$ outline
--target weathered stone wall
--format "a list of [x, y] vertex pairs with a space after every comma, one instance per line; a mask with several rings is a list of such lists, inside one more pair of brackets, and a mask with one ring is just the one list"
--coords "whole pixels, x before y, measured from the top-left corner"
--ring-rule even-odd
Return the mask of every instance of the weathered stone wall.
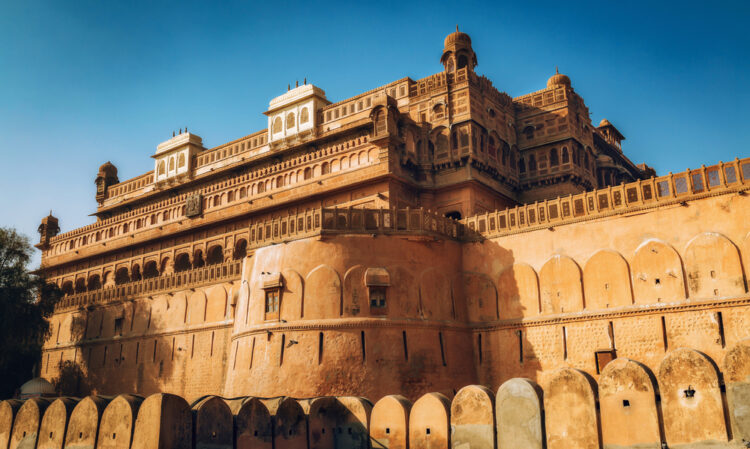
[[0, 402], [3, 413], [0, 433], [12, 436], [0, 449], [62, 448], [63, 434], [68, 448], [88, 449], [109, 448], [250, 448], [261, 447], [313, 449], [354, 448], [473, 449], [549, 448], [582, 449], [737, 448], [744, 447], [750, 422], [750, 404], [746, 390], [750, 353], [748, 341], [729, 348], [727, 359], [718, 363], [696, 350], [679, 348], [664, 355], [657, 372], [632, 359], [618, 358], [605, 366], [597, 383], [592, 377], [570, 366], [559, 369], [541, 386], [527, 379], [515, 378], [507, 381], [495, 391], [483, 386], [469, 384], [450, 396], [428, 392], [413, 403], [401, 396], [385, 396], [374, 404], [361, 397], [319, 397], [310, 399], [241, 397], [229, 399], [213, 396], [201, 397], [191, 405], [179, 396], [159, 393], [145, 398], [123, 394], [112, 399], [93, 396], [84, 398], [30, 399], [21, 404], [14, 400]]

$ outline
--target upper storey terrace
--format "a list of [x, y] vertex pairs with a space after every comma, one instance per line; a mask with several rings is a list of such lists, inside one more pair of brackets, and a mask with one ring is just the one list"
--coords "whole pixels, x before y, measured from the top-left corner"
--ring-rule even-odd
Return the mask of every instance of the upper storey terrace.
[[[340, 204], [338, 199], [326, 203], [326, 196], [380, 180], [379, 190], [352, 196], [375, 195], [379, 200], [369, 204], [342, 201], [349, 206], [425, 207], [456, 218], [508, 207], [521, 203], [571, 194], [644, 178], [649, 172], [636, 167], [621, 151], [622, 134], [607, 120], [594, 128], [582, 98], [573, 89], [569, 77], [557, 73], [550, 78], [545, 89], [513, 99], [495, 88], [490, 80], [473, 72], [478, 60], [468, 35], [457, 31], [446, 37], [440, 61], [445, 70], [417, 81], [407, 77], [332, 104], [322, 89], [306, 82], [271, 100], [266, 112], [268, 128], [210, 149], [203, 146], [202, 137], [182, 130], [157, 146], [153, 157], [154, 170], [121, 183], [112, 163], [102, 165], [96, 178], [97, 222], [57, 236], [56, 225], [46, 227], [39, 247], [44, 250], [43, 262], [55, 264], [137, 243], [144, 231], [170, 223], [180, 224], [164, 232], [182, 232], [195, 225], [206, 226], [211, 209], [224, 208], [214, 222], [234, 217], [283, 212], [280, 208], [308, 208]], [[106, 242], [127, 236], [131, 238], [105, 248]], [[160, 233], [151, 233], [148, 239], [158, 238]]]

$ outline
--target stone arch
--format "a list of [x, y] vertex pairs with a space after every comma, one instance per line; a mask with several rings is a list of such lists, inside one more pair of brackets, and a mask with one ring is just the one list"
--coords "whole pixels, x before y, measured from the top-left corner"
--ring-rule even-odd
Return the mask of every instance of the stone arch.
[[688, 293], [691, 298], [702, 298], [734, 296], [744, 294], [746, 290], [745, 281], [739, 250], [727, 237], [715, 232], [706, 232], [693, 237], [687, 244], [684, 255], [685, 270], [687, 275]]
[[7, 448], [12, 434], [14, 419], [19, 409], [23, 403], [18, 400], [9, 400], [0, 401], [0, 448]]
[[514, 449], [518, 448], [531, 449], [542, 449], [545, 442], [543, 420], [543, 414], [541, 400], [541, 389], [534, 383], [528, 379], [514, 378], [503, 383], [498, 390], [495, 403], [496, 409], [497, 449]]
[[235, 445], [236, 449], [272, 449], [273, 445], [273, 426], [271, 414], [265, 404], [259, 398], [247, 398], [242, 404], [235, 417]]
[[537, 273], [530, 265], [523, 263], [519, 263], [507, 268], [500, 274], [498, 283], [499, 291], [499, 299], [500, 319], [506, 319], [536, 316], [540, 313], [539, 292], [539, 287]]
[[166, 319], [167, 327], [170, 328], [183, 326], [187, 321], [187, 299], [185, 293], [182, 292], [178, 292], [168, 299], [168, 305]]
[[231, 410], [224, 400], [216, 396], [209, 396], [204, 398], [192, 406], [193, 418], [194, 440], [194, 445], [195, 449], [233, 449], [233, 418]]
[[661, 301], [685, 300], [685, 290], [683, 276], [682, 263], [678, 254], [671, 246], [660, 240], [652, 239], [644, 242], [637, 248], [632, 262], [633, 288], [635, 303], [640, 304], [648, 304]]
[[62, 449], [64, 444], [66, 428], [71, 414], [78, 401], [76, 398], [71, 398], [64, 397], [54, 400], [46, 410], [41, 422], [37, 444], [37, 449]]
[[389, 395], [380, 399], [373, 407], [370, 422], [370, 435], [373, 448], [408, 449], [409, 412], [410, 414], [411, 402], [402, 396], [398, 395]]
[[547, 445], [547, 449], [594, 449], [600, 447], [595, 391], [593, 387], [593, 382], [584, 372], [568, 367], [559, 370], [553, 374], [545, 391], [544, 402]]
[[669, 446], [685, 443], [695, 443], [708, 440], [727, 441], [728, 436], [724, 416], [724, 412], [717, 371], [712, 361], [702, 353], [689, 349], [677, 349], [666, 356], [659, 366], [658, 378], [664, 426], [665, 438]]
[[451, 319], [453, 312], [453, 304], [450, 281], [448, 276], [431, 267], [420, 273], [419, 280], [419, 308], [420, 316], [429, 319]]
[[223, 285], [216, 285], [208, 290], [207, 295], [207, 306], [205, 315], [207, 322], [216, 322], [225, 320], [227, 308], [227, 291]]
[[450, 432], [450, 412], [451, 402], [447, 397], [439, 393], [427, 393], [421, 397], [413, 404], [409, 416], [409, 445], [413, 448], [447, 449], [451, 447], [450, 442], [451, 437]]
[[660, 449], [662, 441], [656, 399], [656, 388], [653, 376], [644, 365], [626, 358], [618, 358], [607, 364], [601, 372], [598, 386], [602, 432], [602, 441], [605, 447], [633, 447]]
[[195, 324], [202, 323], [206, 320], [207, 306], [207, 297], [204, 291], [198, 288], [194, 293], [191, 294], [188, 300], [188, 324]]
[[302, 316], [304, 299], [304, 283], [302, 277], [297, 271], [290, 269], [282, 270], [283, 288], [281, 296], [280, 312], [279, 319], [298, 319]]
[[181, 253], [178, 253], [175, 257], [175, 262], [174, 266], [175, 272], [181, 272], [190, 270], [192, 268], [189, 255], [186, 251]]
[[462, 273], [463, 283], [463, 290], [466, 306], [468, 310], [468, 317], [470, 322], [485, 322], [498, 320], [500, 315], [498, 300], [497, 288], [489, 276], [483, 273], [466, 272]]
[[224, 260], [223, 249], [221, 245], [216, 244], [210, 247], [207, 252], [206, 265], [210, 265], [223, 263]]
[[131, 395], [119, 395], [110, 402], [105, 409], [102, 415], [97, 442], [97, 449], [128, 449], [131, 447], [132, 435], [138, 409], [143, 401], [143, 397]]
[[18, 410], [14, 419], [13, 428], [9, 444], [9, 449], [35, 448], [38, 440], [38, 434], [40, 427], [42, 418], [45, 411], [51, 402], [51, 400], [46, 398], [30, 398], [25, 401]]
[[750, 416], [747, 412], [747, 404], [750, 404], [750, 340], [744, 340], [733, 346], [727, 352], [724, 361], [724, 380], [726, 384], [726, 391], [732, 434], [735, 440], [743, 440], [750, 441]]
[[65, 438], [65, 448], [94, 448], [102, 415], [109, 401], [108, 399], [98, 396], [87, 396], [80, 401], [75, 407], [70, 415], [69, 422]]
[[629, 269], [627, 262], [618, 252], [610, 250], [599, 250], [586, 263], [583, 270], [583, 284], [587, 310], [599, 310], [614, 307], [627, 306], [633, 303]]
[[303, 317], [307, 319], [326, 318], [332, 318], [340, 316], [343, 308], [340, 276], [336, 270], [328, 265], [322, 264], [311, 270], [306, 277], [305, 282], [307, 294], [303, 304]]
[[569, 257], [561, 255], [555, 255], [544, 264], [539, 273], [539, 277], [542, 312], [548, 314], [555, 314], [582, 311], [585, 305], [582, 292], [581, 271], [577, 263]]
[[493, 392], [484, 386], [470, 385], [460, 389], [452, 400], [450, 415], [452, 448], [468, 447], [475, 449], [495, 449], [495, 398]]
[[366, 399], [358, 397], [348, 396], [336, 397], [337, 407], [337, 430], [335, 443], [335, 447], [358, 449], [369, 449], [369, 424], [371, 416], [372, 404]]
[[344, 286], [343, 290], [344, 296], [344, 314], [350, 316], [365, 315], [369, 315], [368, 294], [364, 281], [365, 268], [361, 265], [354, 265], [348, 269], [344, 275]]
[[284, 398], [278, 406], [274, 416], [274, 449], [307, 449], [307, 418], [302, 408], [298, 402], [291, 398]]

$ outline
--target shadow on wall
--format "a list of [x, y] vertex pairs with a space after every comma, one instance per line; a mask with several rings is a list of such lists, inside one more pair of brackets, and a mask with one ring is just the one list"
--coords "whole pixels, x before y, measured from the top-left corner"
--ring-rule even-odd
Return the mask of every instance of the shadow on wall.
[[[78, 346], [70, 360], [60, 360], [58, 375], [51, 380], [58, 393], [63, 396], [112, 395], [120, 393], [147, 394], [162, 391], [162, 387], [175, 381], [174, 377], [183, 370], [179, 369], [180, 353], [192, 350], [178, 341], [176, 336], [148, 335], [163, 330], [166, 325], [166, 310], [176, 308], [184, 310], [187, 305], [185, 295], [179, 293], [171, 297], [160, 295], [151, 299], [143, 298], [132, 301], [122, 306], [111, 306], [81, 311], [71, 318], [71, 343]], [[107, 338], [107, 343], [97, 343], [98, 338]], [[180, 336], [187, 343], [187, 337]]]

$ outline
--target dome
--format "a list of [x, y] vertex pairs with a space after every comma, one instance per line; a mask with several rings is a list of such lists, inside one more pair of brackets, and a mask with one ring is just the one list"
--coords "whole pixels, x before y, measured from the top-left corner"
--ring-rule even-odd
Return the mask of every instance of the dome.
[[117, 177], [117, 168], [109, 161], [108, 160], [105, 164], [101, 165], [99, 169], [99, 173], [100, 175], [104, 175], [106, 177]]
[[446, 37], [444, 41], [444, 47], [448, 47], [455, 44], [459, 42], [464, 43], [471, 46], [471, 39], [469, 35], [465, 33], [458, 31], [458, 27], [457, 30]]
[[560, 85], [565, 85], [563, 86], [571, 87], [571, 81], [569, 77], [565, 75], [559, 73], [556, 68], [556, 74], [549, 78], [547, 83], [547, 87], [552, 87]]
[[21, 386], [20, 393], [20, 397], [23, 399], [34, 397], [39, 397], [56, 396], [56, 392], [54, 386], [44, 378], [38, 377], [28, 381]]
[[599, 124], [599, 127], [610, 126], [614, 126], [605, 118], [604, 119], [603, 118]]

